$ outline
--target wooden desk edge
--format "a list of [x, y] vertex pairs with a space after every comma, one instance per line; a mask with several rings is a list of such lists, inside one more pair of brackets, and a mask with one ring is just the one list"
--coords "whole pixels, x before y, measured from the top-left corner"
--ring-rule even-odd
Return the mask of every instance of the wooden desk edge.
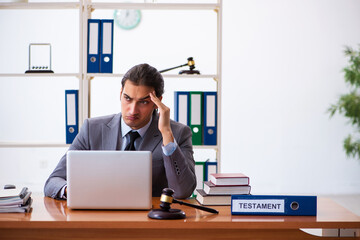
[[[320, 202], [327, 204], [331, 207], [336, 206], [337, 210], [344, 213], [350, 220], [343, 219], [337, 220], [320, 220], [315, 217], [267, 216], [233, 216], [231, 215], [229, 206], [212, 206], [220, 211], [220, 215], [215, 215], [184, 206], [177, 205], [176, 208], [180, 208], [186, 212], [188, 218], [184, 220], [155, 220], [146, 218], [148, 211], [135, 211], [141, 217], [128, 220], [124, 220], [124, 216], [121, 211], [113, 214], [111, 211], [98, 211], [90, 214], [90, 218], [81, 217], [68, 220], [68, 216], [62, 216], [58, 213], [61, 219], [57, 220], [51, 217], [39, 217], [39, 220], [35, 219], [31, 219], [33, 213], [12, 213], [0, 214], [0, 229], [10, 228], [15, 229], [33, 228], [44, 229], [48, 228], [55, 229], [73, 229], [77, 228], [90, 229], [110, 229], [114, 228], [119, 229], [194, 229], [289, 229], [312, 228], [343, 228], [360, 229], [360, 217], [351, 213], [351, 212], [332, 201], [328, 199], [324, 199]], [[37, 212], [45, 211], [49, 214], [49, 210], [45, 207], [45, 203], [54, 203], [53, 209], [55, 204], [65, 206], [66, 202], [51, 199], [40, 196], [34, 196], [34, 207]], [[154, 206], [158, 206], [159, 199], [154, 197]], [[105, 220], [101, 218], [103, 213], [111, 217]], [[99, 212], [100, 220], [96, 216]], [[117, 220], [119, 216], [123, 220]], [[125, 214], [133, 214], [128, 212], [124, 213]], [[194, 199], [189, 201], [194, 203]], [[83, 213], [89, 214], [89, 211]]]

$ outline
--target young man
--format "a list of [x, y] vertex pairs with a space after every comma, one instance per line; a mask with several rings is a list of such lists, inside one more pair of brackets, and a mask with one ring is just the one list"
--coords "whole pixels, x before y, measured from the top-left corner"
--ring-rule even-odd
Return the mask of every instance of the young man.
[[[85, 120], [79, 133], [69, 148], [69, 150], [143, 150], [152, 151], [152, 175], [152, 186], [153, 196], [160, 196], [163, 188], [168, 187], [174, 189], [176, 198], [186, 198], [190, 196], [195, 189], [196, 183], [191, 135], [191, 131], [189, 127], [174, 121], [170, 120], [170, 109], [161, 102], [164, 89], [164, 82], [160, 73], [154, 68], [147, 64], [141, 64], [133, 67], [125, 74], [122, 80], [122, 86], [120, 95], [121, 107], [121, 113], [107, 116], [93, 118]], [[66, 153], [61, 159], [57, 166], [46, 182], [44, 190], [46, 196], [54, 198], [66, 198], [67, 189], [66, 180]]]

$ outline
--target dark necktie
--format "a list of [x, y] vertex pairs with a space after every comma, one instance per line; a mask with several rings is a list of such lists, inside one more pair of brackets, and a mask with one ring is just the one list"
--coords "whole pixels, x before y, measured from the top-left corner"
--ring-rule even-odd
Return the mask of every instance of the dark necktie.
[[135, 147], [135, 140], [140, 136], [138, 132], [136, 131], [130, 131], [128, 134], [130, 138], [130, 140], [129, 144], [125, 147], [125, 151], [132, 151], [136, 150]]

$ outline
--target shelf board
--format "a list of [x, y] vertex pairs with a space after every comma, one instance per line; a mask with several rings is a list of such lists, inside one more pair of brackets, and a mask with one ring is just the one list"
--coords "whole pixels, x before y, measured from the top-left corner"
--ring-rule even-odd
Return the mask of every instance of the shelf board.
[[123, 74], [107, 73], [86, 73], [86, 76], [89, 77], [93, 78], [94, 77], [121, 77], [121, 78], [125, 75]]
[[39, 142], [0, 142], [0, 148], [51, 148], [64, 147], [68, 147], [71, 145], [69, 144], [61, 143], [57, 143]]
[[[163, 78], [178, 78], [176, 79], [183, 78], [213, 78], [211, 79], [217, 78], [217, 75], [213, 75], [209, 74], [205, 75], [198, 75], [196, 74], [192, 75], [182, 74], [184, 75], [174, 74], [162, 74]], [[121, 78], [125, 75], [123, 74], [119, 74], [115, 73], [113, 74], [95, 73], [87, 73], [87, 76], [90, 77], [121, 77]]]
[[216, 145], [193, 145], [193, 148], [196, 149], [211, 149], [216, 151], [218, 150], [218, 146]]
[[177, 74], [162, 74], [164, 78], [217, 78], [217, 75], [206, 74], [202, 75], [194, 74], [195, 75], [181, 74], [183, 75]]
[[0, 78], [7, 77], [78, 77], [79, 75], [79, 73], [27, 73], [29, 74], [21, 73], [0, 73]]
[[[94, 2], [89, 4], [93, 9], [132, 9], [155, 10], [214, 10], [220, 8], [219, 4], [214, 4], [192, 3], [127, 3], [105, 2]], [[0, 3], [0, 9], [55, 9], [78, 9], [81, 3], [77, 2], [25, 2], [19, 3]]]
[[92, 9], [131, 9], [152, 10], [213, 10], [218, 9], [220, 8], [219, 4], [204, 4], [198, 3], [200, 4], [189, 3], [191, 4], [183, 3], [108, 3], [92, 2], [94, 3], [90, 3]]
[[26, 2], [22, 3], [0, 3], [0, 9], [25, 9], [23, 10], [30, 9], [79, 9], [80, 3], [78, 2], [29, 2]]

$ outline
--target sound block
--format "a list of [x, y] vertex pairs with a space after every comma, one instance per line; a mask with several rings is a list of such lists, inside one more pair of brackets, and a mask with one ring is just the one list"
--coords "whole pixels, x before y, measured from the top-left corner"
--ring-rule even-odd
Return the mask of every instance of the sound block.
[[183, 70], [179, 72], [180, 76], [182, 74], [190, 74], [188, 75], [195, 74], [199, 74], [201, 73], [197, 70]]
[[27, 74], [30, 73], [54, 73], [54, 71], [50, 70], [28, 70], [24, 72]]
[[165, 219], [185, 219], [186, 217], [185, 213], [182, 210], [178, 209], [171, 209], [167, 210], [161, 209], [154, 209], [150, 211], [148, 215], [149, 218], [162, 220]]

